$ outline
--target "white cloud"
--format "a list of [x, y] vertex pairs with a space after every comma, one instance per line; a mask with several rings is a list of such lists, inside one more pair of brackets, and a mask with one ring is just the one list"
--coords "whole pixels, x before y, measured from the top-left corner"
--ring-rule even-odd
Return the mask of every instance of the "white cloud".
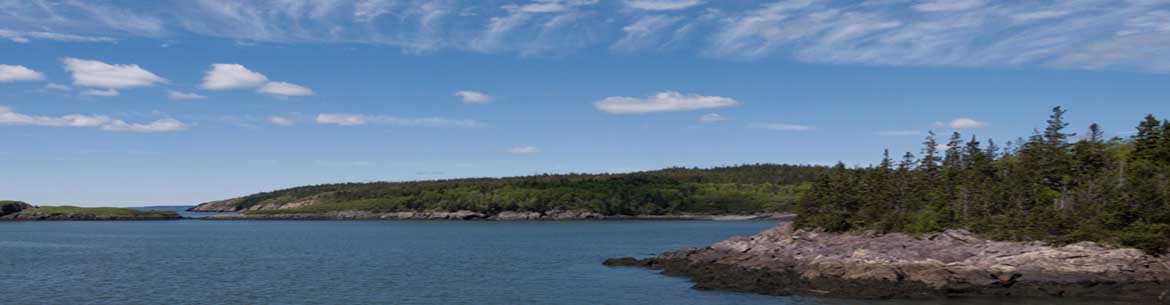
[[349, 126], [372, 124], [388, 125], [408, 127], [429, 127], [442, 128], [446, 127], [463, 128], [474, 128], [483, 127], [482, 123], [473, 120], [451, 119], [439, 117], [426, 117], [416, 118], [380, 115], [344, 114], [346, 113], [325, 113], [317, 116], [315, 121], [319, 124]]
[[123, 131], [149, 133], [177, 131], [184, 130], [188, 127], [183, 123], [177, 120], [170, 118], [166, 118], [143, 124], [129, 123], [119, 120], [115, 120], [105, 125], [101, 126], [101, 129], [109, 131]]
[[33, 31], [27, 32], [4, 29], [0, 29], [0, 38], [5, 38], [20, 43], [27, 43], [34, 39], [38, 39], [67, 42], [116, 42], [114, 38], [95, 36], [86, 36], [58, 33]]
[[70, 86], [61, 84], [54, 83], [50, 83], [45, 85], [45, 89], [55, 90], [60, 91], [71, 91], [72, 89]]
[[912, 130], [894, 130], [890, 131], [880, 131], [875, 134], [882, 136], [905, 136], [920, 135], [921, 133], [920, 131]]
[[287, 96], [304, 96], [313, 95], [314, 93], [311, 89], [295, 84], [284, 82], [269, 82], [257, 89], [258, 92], [276, 95]]
[[725, 116], [719, 114], [712, 113], [703, 115], [699, 118], [699, 123], [712, 123], [716, 122], [725, 121], [729, 119]]
[[120, 95], [119, 91], [115, 89], [106, 89], [102, 90], [96, 89], [89, 89], [81, 92], [82, 95], [91, 96], [111, 97]]
[[912, 8], [917, 11], [924, 12], [934, 12], [957, 11], [969, 10], [981, 7], [985, 4], [985, 0], [927, 0], [917, 4], [913, 5]]
[[[295, 124], [295, 123], [291, 118], [279, 116], [271, 116], [273, 117], [269, 117], [268, 122], [274, 125], [283, 126], [291, 126]], [[320, 117], [318, 117], [318, 121], [320, 122]]]
[[735, 100], [730, 98], [717, 96], [706, 96], [695, 94], [684, 94], [672, 91], [664, 91], [644, 99], [631, 97], [608, 97], [594, 103], [594, 107], [601, 111], [613, 114], [632, 114], [677, 111], [688, 111], [719, 108], [733, 106], [739, 103]]
[[206, 72], [201, 88], [211, 90], [224, 90], [233, 89], [252, 88], [261, 86], [268, 82], [268, 78], [264, 75], [250, 70], [244, 66], [239, 64], [229, 64], [217, 63], [211, 65], [211, 69]]
[[469, 104], [481, 104], [490, 102], [492, 99], [492, 97], [484, 93], [475, 91], [456, 91], [455, 95], [460, 97], [464, 103]]
[[936, 122], [935, 125], [941, 127], [947, 127], [955, 129], [970, 129], [984, 127], [989, 125], [990, 123], [968, 118], [958, 118], [948, 122]]
[[540, 152], [540, 149], [536, 147], [528, 146], [524, 146], [520, 147], [514, 147], [509, 149], [508, 152], [514, 154], [532, 154]]
[[760, 129], [764, 129], [786, 131], [805, 131], [813, 129], [811, 126], [795, 124], [783, 123], [757, 123], [750, 125], [750, 127]]
[[168, 81], [134, 64], [125, 65], [119, 64], [108, 64], [100, 61], [71, 58], [63, 58], [64, 69], [72, 74], [74, 85], [112, 89], [119, 89], [151, 86]]
[[233, 64], [217, 63], [211, 65], [211, 69], [206, 72], [202, 83], [200, 87], [204, 89], [213, 90], [225, 90], [236, 89], [257, 88], [256, 91], [262, 93], [283, 96], [306, 96], [315, 94], [312, 90], [306, 87], [286, 82], [278, 81], [269, 81], [269, 78], [263, 74], [251, 70], [240, 64]]
[[145, 124], [135, 124], [116, 119], [103, 115], [91, 115], [71, 114], [58, 117], [46, 116], [35, 116], [18, 113], [7, 107], [0, 105], [0, 125], [18, 125], [60, 127], [86, 127], [99, 128], [103, 130], [112, 131], [153, 132], [176, 131], [185, 129], [186, 125], [176, 119], [166, 118]]
[[168, 99], [175, 100], [187, 100], [202, 99], [206, 97], [199, 94], [182, 92], [172, 90], [167, 93]]
[[625, 2], [627, 6], [634, 8], [646, 10], [680, 10], [692, 7], [703, 3], [703, 0], [626, 0]]
[[367, 121], [363, 115], [346, 114], [319, 114], [316, 118], [316, 122], [319, 124], [328, 124], [346, 126], [363, 125], [367, 123]]
[[113, 120], [107, 116], [71, 114], [59, 117], [39, 116], [34, 116], [18, 113], [5, 106], [0, 106], [0, 124], [9, 125], [28, 125], [41, 126], [64, 127], [97, 127], [108, 123]]
[[0, 64], [0, 83], [5, 83], [19, 81], [25, 81], [44, 80], [44, 75], [40, 72], [18, 65], [6, 65]]

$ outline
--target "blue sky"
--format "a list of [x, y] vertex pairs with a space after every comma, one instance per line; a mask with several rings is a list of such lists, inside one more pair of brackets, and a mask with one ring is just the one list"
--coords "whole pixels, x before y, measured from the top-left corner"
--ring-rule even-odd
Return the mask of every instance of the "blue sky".
[[677, 166], [714, 166], [746, 163], [865, 164], [878, 160], [882, 149], [916, 152], [928, 129], [943, 134], [954, 130], [1007, 142], [1041, 126], [1051, 106], [1062, 105], [1076, 130], [1098, 121], [1110, 132], [1124, 137], [1145, 113], [1170, 117], [1170, 3], [1152, 0], [1112, 1], [720, 1], [702, 0], [394, 1], [16, 1], [0, 0], [0, 197], [42, 204], [114, 205], [189, 204], [298, 185], [318, 183], [518, 175], [549, 172], [619, 172]]

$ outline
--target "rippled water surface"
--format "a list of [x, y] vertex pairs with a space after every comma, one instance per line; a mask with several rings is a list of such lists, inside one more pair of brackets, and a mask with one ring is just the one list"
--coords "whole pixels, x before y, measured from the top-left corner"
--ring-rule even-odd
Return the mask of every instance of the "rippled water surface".
[[[691, 290], [687, 279], [663, 276], [645, 269], [604, 267], [599, 263], [608, 257], [641, 256], [680, 248], [704, 246], [735, 235], [749, 235], [772, 226], [776, 222], [644, 221], [550, 222], [234, 221], [183, 220], [151, 222], [0, 222], [0, 304], [703, 304], [997, 304], [996, 300], [874, 301], [827, 300]], [[1016, 302], [1012, 304], [1058, 304], [1052, 300]], [[1075, 304], [1064, 299], [1059, 304]]]

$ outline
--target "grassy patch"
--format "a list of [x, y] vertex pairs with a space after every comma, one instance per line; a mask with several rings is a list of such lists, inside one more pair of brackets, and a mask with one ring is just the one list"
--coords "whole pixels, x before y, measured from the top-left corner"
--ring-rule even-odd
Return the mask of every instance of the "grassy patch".
[[40, 207], [23, 210], [22, 213], [61, 214], [81, 214], [104, 215], [146, 216], [149, 215], [178, 215], [173, 211], [144, 211], [126, 208], [98, 207], [89, 208], [87, 207], [65, 206], [42, 206]]

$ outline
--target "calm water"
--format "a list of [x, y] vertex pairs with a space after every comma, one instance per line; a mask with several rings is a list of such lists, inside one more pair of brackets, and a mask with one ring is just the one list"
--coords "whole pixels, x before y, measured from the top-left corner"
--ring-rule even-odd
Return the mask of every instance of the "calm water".
[[[642, 269], [604, 267], [599, 263], [608, 257], [641, 256], [686, 247], [704, 246], [734, 235], [749, 235], [776, 224], [772, 222], [649, 221], [571, 222], [532, 222], [226, 221], [185, 220], [164, 222], [36, 222], [0, 223], [0, 304], [672, 304], [912, 304], [904, 301], [892, 302], [825, 300], [692, 290], [686, 279], [662, 276]], [[977, 304], [971, 300], [913, 302], [917, 304]], [[1043, 301], [1027, 304], [1056, 304]]]

